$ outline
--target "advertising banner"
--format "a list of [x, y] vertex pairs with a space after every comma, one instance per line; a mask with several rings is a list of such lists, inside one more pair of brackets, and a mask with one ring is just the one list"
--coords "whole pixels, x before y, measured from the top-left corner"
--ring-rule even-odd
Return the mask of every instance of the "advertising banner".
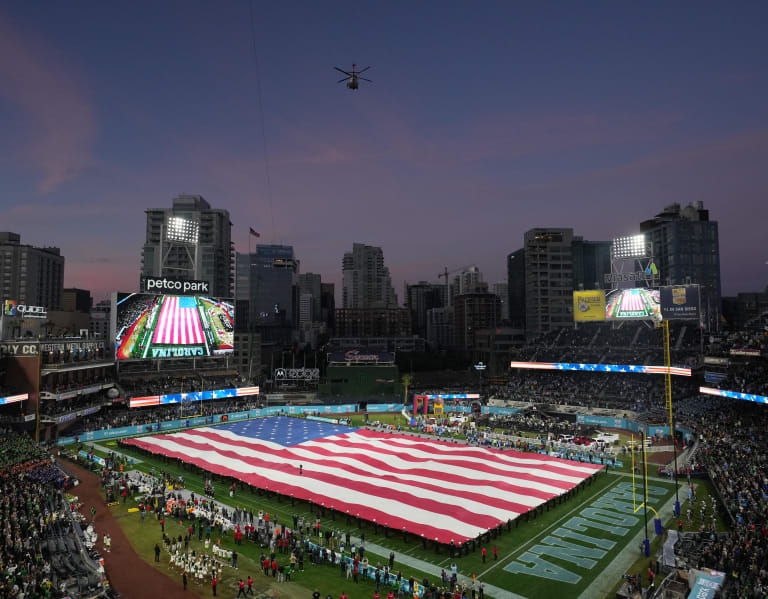
[[659, 292], [660, 296], [661, 310], [661, 314], [664, 319], [689, 319], [698, 320], [700, 316], [699, 306], [700, 308], [699, 285], [686, 285], [680, 286], [661, 287]]
[[136, 359], [155, 359], [219, 356], [233, 354], [234, 320], [235, 316], [233, 303], [229, 300], [198, 296], [176, 295], [116, 294], [116, 356], [117, 360]]
[[192, 402], [228, 398], [242, 397], [259, 394], [259, 387], [248, 387], [244, 388], [235, 388], [171, 394], [154, 396], [136, 397], [130, 399], [129, 407], [132, 408], [152, 406]]
[[605, 290], [594, 290], [590, 291], [573, 291], [573, 311], [575, 322], [594, 321], [600, 321], [605, 320], [606, 316], [605, 306], [606, 302]]
[[730, 355], [739, 356], [759, 357], [762, 354], [760, 349], [730, 349]]
[[394, 362], [394, 354], [391, 352], [380, 352], [354, 349], [342, 352], [332, 352], [329, 356], [329, 362], [342, 363], [390, 363]]

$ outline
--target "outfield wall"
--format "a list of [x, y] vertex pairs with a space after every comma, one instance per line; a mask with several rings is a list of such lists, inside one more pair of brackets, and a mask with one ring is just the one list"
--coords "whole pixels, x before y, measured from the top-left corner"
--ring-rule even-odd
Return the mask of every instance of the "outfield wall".
[[[343, 405], [304, 406], [284, 405], [211, 416], [198, 416], [167, 421], [86, 432], [78, 436], [81, 441], [88, 442], [147, 434], [251, 418], [259, 418], [278, 414], [293, 415], [321, 415], [354, 413], [359, 411], [359, 404], [341, 404]], [[635, 432], [644, 431], [646, 436], [667, 435], [669, 431], [668, 425], [645, 425], [626, 419], [587, 415], [577, 415], [577, 423], [601, 427], [618, 428]], [[399, 413], [405, 408], [404, 404], [368, 404], [367, 409], [368, 414], [385, 413]], [[520, 412], [520, 409], [491, 406], [482, 406], [482, 414], [509, 415]], [[471, 406], [445, 405], [446, 412], [465, 413], [471, 412]], [[75, 442], [75, 436], [59, 437], [57, 445], [68, 445]], [[679, 427], [675, 429], [686, 437], [693, 435], [689, 430]]]

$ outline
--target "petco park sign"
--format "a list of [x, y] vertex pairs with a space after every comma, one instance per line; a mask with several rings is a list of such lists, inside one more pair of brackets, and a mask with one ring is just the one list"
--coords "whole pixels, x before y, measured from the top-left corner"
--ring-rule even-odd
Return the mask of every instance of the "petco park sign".
[[143, 291], [148, 293], [159, 292], [177, 292], [183, 294], [210, 294], [210, 286], [208, 281], [182, 280], [169, 279], [164, 277], [152, 277], [146, 276], [142, 278], [142, 285]]

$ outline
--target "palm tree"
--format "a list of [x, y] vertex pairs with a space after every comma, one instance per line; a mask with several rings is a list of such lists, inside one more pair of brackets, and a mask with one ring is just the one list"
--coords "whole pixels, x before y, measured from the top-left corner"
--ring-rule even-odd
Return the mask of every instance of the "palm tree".
[[403, 384], [404, 388], [404, 404], [405, 404], [407, 400], [408, 388], [411, 383], [413, 377], [409, 374], [404, 374], [401, 379], [401, 383]]

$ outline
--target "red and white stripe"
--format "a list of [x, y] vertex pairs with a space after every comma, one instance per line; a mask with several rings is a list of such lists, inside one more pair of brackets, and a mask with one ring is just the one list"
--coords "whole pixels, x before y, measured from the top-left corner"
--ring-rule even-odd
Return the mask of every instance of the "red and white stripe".
[[547, 363], [525, 362], [513, 362], [509, 363], [511, 368], [533, 369], [550, 370], [556, 370], [555, 363]]
[[236, 395], [239, 396], [258, 395], [261, 389], [258, 386], [254, 387], [236, 388]]
[[23, 401], [28, 399], [28, 395], [26, 392], [25, 394], [21, 394], [10, 396], [4, 398], [0, 398], [0, 405], [3, 405], [16, 402]]
[[287, 447], [274, 442], [239, 435], [225, 428], [206, 427], [174, 434], [132, 439], [128, 443], [153, 452], [181, 459], [215, 473], [239, 479], [249, 484], [306, 500], [399, 530], [403, 529], [442, 543], [465, 541], [564, 493], [600, 470], [603, 466], [573, 462], [542, 455], [454, 445], [449, 443], [364, 430], [318, 439]]
[[150, 406], [156, 405], [160, 405], [160, 396], [147, 396], [145, 397], [139, 397], [131, 398], [129, 404], [130, 408]]
[[179, 298], [175, 296], [165, 298], [160, 312], [153, 339], [153, 343], [160, 344], [185, 345], [200, 344], [204, 342], [199, 314], [197, 308], [185, 308], [179, 307]]
[[[669, 371], [671, 375], [684, 376], [691, 376], [691, 369], [683, 367], [670, 367]], [[645, 366], [647, 373], [660, 374], [667, 374], [667, 366]]]

